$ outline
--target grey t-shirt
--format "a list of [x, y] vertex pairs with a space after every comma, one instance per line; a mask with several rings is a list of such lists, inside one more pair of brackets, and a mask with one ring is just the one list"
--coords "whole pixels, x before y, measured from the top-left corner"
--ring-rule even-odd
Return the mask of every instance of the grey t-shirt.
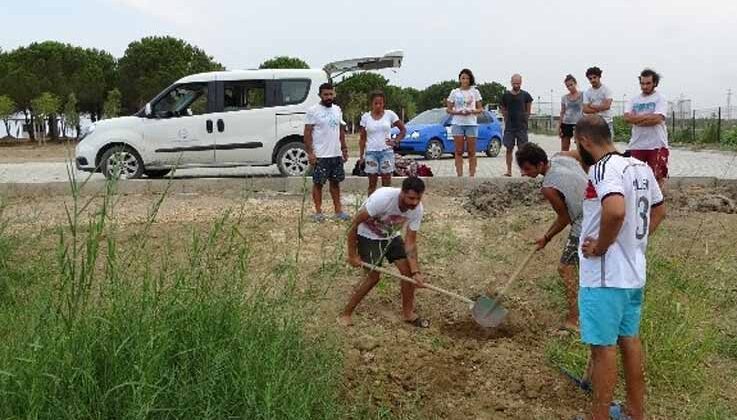
[[587, 175], [583, 170], [579, 162], [572, 157], [556, 154], [550, 160], [550, 167], [543, 180], [542, 187], [550, 187], [555, 189], [563, 195], [571, 222], [571, 229], [570, 234], [580, 236], [583, 214], [583, 203], [584, 195], [588, 181]]
[[568, 94], [562, 96], [561, 103], [565, 110], [563, 117], [562, 123], [567, 124], [576, 124], [583, 114], [582, 106], [583, 104], [583, 93], [579, 93], [578, 98], [575, 100], [571, 99]]
[[[590, 88], [584, 93], [584, 97], [583, 102], [587, 104], [596, 105], [594, 106], [602, 105], [605, 100], [613, 98], [611, 90], [606, 86], [602, 84], [598, 89]], [[597, 113], [608, 123], [612, 123], [613, 119], [613, 114], [610, 106], [610, 109]]]

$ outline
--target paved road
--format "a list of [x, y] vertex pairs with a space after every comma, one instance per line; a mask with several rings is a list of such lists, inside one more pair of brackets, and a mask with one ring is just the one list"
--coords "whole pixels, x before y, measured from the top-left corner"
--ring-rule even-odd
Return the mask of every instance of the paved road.
[[[737, 154], [729, 152], [697, 151], [676, 148], [671, 150], [670, 167], [671, 176], [715, 177], [725, 179], [737, 179]], [[42, 183], [64, 181], [68, 180], [67, 164], [63, 162], [27, 162], [16, 164], [12, 163], [0, 164], [0, 183]], [[274, 166], [263, 168], [184, 169], [177, 171], [176, 178], [206, 177], [211, 178], [225, 177], [278, 176], [278, 170]], [[479, 157], [477, 177], [499, 177], [506, 171], [503, 153], [498, 157], [490, 158], [483, 155]], [[450, 155], [439, 160], [427, 161], [418, 157], [419, 161], [429, 165], [436, 176], [455, 176], [454, 162]], [[532, 135], [530, 139], [544, 147], [549, 154], [558, 150], [559, 140], [553, 136]], [[355, 159], [351, 159], [346, 165], [347, 172], [354, 166]], [[76, 173], [77, 178], [85, 178], [87, 173]], [[95, 174], [92, 179], [102, 179], [101, 174]], [[519, 171], [514, 167], [514, 175], [519, 177]], [[619, 149], [624, 151], [624, 144], [618, 144]]]

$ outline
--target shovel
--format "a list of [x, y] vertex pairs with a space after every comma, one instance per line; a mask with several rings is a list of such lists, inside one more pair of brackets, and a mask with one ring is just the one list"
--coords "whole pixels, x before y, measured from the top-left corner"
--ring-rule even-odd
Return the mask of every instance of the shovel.
[[[496, 294], [495, 298], [491, 299], [484, 297], [490, 301], [484, 307], [484, 312], [478, 315], [481, 318], [488, 321], [488, 327], [496, 327], [501, 324], [508, 314], [508, 310], [504, 308], [501, 304], [504, 296], [511, 285], [515, 281], [522, 271], [527, 265], [537, 250], [535, 247], [528, 254], [524, 260], [502, 288]], [[474, 318], [476, 318], [477, 314], [474, 314]]]
[[[489, 328], [498, 325], [493, 318], [495, 314], [493, 310], [494, 301], [486, 296], [481, 296], [475, 301], [468, 298], [427, 283], [423, 283], [424, 287], [431, 290], [462, 301], [469, 305], [473, 319], [476, 323], [485, 328]], [[417, 285], [417, 282], [413, 279], [386, 269], [363, 262], [362, 266], [367, 269], [385, 274], [396, 279], [408, 282]]]

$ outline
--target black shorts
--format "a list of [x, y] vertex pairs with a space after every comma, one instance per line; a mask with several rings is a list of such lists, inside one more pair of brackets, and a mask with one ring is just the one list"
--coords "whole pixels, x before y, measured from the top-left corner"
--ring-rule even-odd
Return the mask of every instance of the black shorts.
[[407, 258], [404, 242], [401, 236], [397, 236], [390, 240], [378, 240], [368, 238], [358, 235], [358, 251], [362, 261], [372, 265], [381, 266], [383, 261], [386, 260], [390, 263]]
[[566, 124], [564, 123], [560, 125], [561, 133], [562, 137], [567, 138], [571, 138], [574, 136], [574, 132], [576, 125], [577, 124]]
[[522, 146], [528, 142], [528, 133], [526, 128], [522, 129], [509, 129], [504, 131], [503, 138], [503, 145], [508, 149], [513, 149], [516, 143], [518, 148]]
[[317, 158], [312, 175], [313, 182], [314, 184], [323, 185], [328, 181], [341, 182], [345, 179], [344, 162], [342, 157], [330, 157], [328, 158]]

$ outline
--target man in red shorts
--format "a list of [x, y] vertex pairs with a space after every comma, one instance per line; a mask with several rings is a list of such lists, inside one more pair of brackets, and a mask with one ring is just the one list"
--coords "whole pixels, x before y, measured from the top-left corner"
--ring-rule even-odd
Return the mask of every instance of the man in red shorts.
[[666, 125], [667, 101], [663, 95], [656, 91], [661, 76], [652, 69], [645, 69], [640, 73], [639, 80], [642, 93], [631, 99], [627, 105], [624, 116], [625, 121], [632, 125], [632, 132], [627, 151], [633, 157], [647, 163], [652, 170], [661, 189], [665, 190], [665, 183], [668, 176], [668, 159], [669, 155], [667, 130]]

